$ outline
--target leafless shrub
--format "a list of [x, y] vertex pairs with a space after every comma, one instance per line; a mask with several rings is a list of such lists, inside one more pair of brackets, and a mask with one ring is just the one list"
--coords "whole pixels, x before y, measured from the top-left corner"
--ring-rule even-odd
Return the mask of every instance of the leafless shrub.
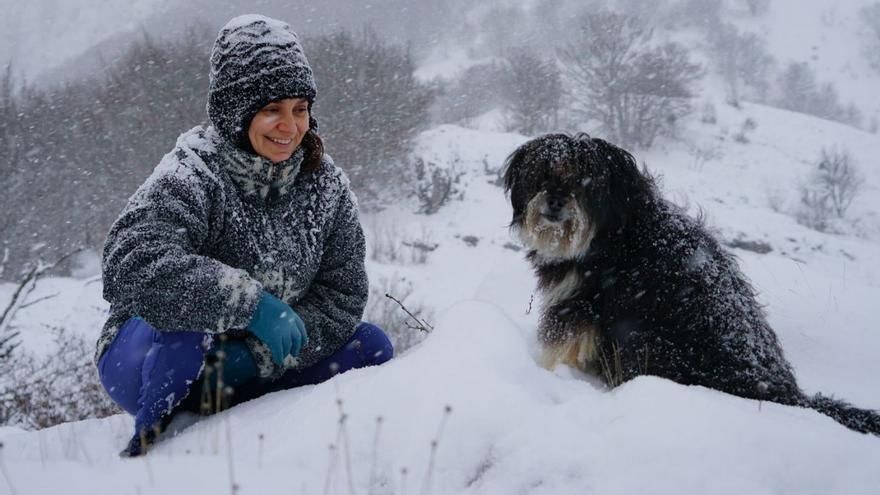
[[797, 214], [797, 218], [799, 222], [811, 228], [821, 231], [828, 231], [833, 219], [842, 219], [864, 186], [864, 179], [847, 150], [823, 149], [819, 160], [808, 178], [806, 183], [801, 185], [800, 191], [801, 207]]
[[771, 188], [766, 191], [767, 204], [773, 212], [780, 213], [784, 210], [784, 207], [786, 200], [784, 192], [778, 188]]
[[757, 125], [756, 121], [751, 118], [746, 118], [743, 122], [738, 132], [734, 134], [733, 138], [736, 142], [744, 144], [751, 142], [750, 141], [747, 135], [757, 129]]
[[574, 25], [579, 39], [560, 49], [559, 54], [566, 67], [565, 74], [569, 83], [575, 113], [586, 120], [595, 119], [601, 123], [611, 139], [625, 146], [649, 147], [658, 134], [672, 132], [680, 118], [690, 112], [691, 84], [703, 75], [699, 65], [690, 63], [686, 48], [676, 43], [657, 44], [653, 37], [653, 30], [640, 18], [634, 15], [605, 11], [590, 11], [578, 17]]
[[841, 103], [836, 88], [830, 83], [819, 83], [816, 79], [815, 73], [806, 62], [791, 62], [780, 76], [775, 103], [779, 107], [828, 119], [859, 127], [863, 119], [861, 112], [854, 104], [845, 105]]
[[16, 425], [30, 429], [44, 428], [67, 422], [91, 418], [100, 418], [121, 412], [117, 405], [107, 396], [98, 378], [96, 368], [92, 361], [94, 347], [80, 336], [60, 326], [47, 329], [55, 333], [55, 344], [60, 351], [41, 358], [19, 350], [10, 358], [0, 364], [0, 425]]
[[699, 146], [695, 145], [689, 146], [689, 152], [693, 158], [693, 162], [689, 167], [694, 170], [702, 171], [706, 163], [717, 160], [723, 156], [720, 146], [716, 143], [710, 143], [704, 146]]
[[867, 29], [867, 37], [864, 49], [864, 53], [867, 58], [870, 65], [879, 72], [880, 70], [880, 2], [876, 2], [865, 6], [860, 10], [859, 16]]
[[724, 81], [728, 102], [738, 108], [741, 98], [745, 97], [764, 102], [768, 96], [770, 87], [769, 75], [775, 61], [768, 51], [766, 41], [754, 33], [740, 32], [731, 24], [719, 23], [717, 27], [708, 33], [714, 65]]
[[457, 186], [464, 172], [460, 171], [461, 159], [455, 155], [449, 162], [445, 163], [426, 161], [419, 157], [415, 159], [413, 166], [416, 178], [416, 192], [421, 204], [420, 213], [431, 214], [436, 213], [444, 205], [454, 198], [461, 198], [463, 193]]
[[315, 113], [329, 153], [348, 174], [360, 200], [367, 205], [385, 202], [393, 195], [402, 195], [409, 191], [413, 178], [406, 162], [411, 140], [425, 126], [434, 93], [432, 89], [414, 78], [415, 62], [409, 50], [404, 47], [386, 43], [370, 30], [357, 34], [345, 31], [303, 40], [309, 59], [317, 61], [312, 65], [322, 94], [315, 104]]
[[497, 87], [497, 82], [500, 77], [501, 71], [498, 64], [492, 63], [474, 65], [466, 69], [454, 80], [446, 82], [440, 81], [436, 82], [437, 90], [437, 97], [432, 108], [433, 121], [444, 123], [454, 123], [466, 126], [471, 125], [472, 120], [488, 111], [501, 105], [503, 101]]
[[390, 294], [401, 303], [406, 305], [407, 310], [420, 320], [432, 319], [433, 311], [421, 304], [411, 300], [413, 290], [412, 283], [401, 277], [395, 275], [391, 278], [383, 277], [378, 280], [378, 284], [371, 286], [368, 300], [364, 316], [365, 320], [382, 328], [391, 340], [395, 350], [395, 354], [399, 355], [420, 342], [428, 335], [418, 327], [409, 315], [401, 309], [401, 305], [385, 295]]
[[560, 71], [554, 60], [541, 57], [524, 49], [509, 52], [502, 66], [500, 82], [500, 90], [504, 98], [507, 122], [505, 126], [508, 130], [530, 136], [542, 131], [548, 131], [558, 125], [558, 117], [562, 101], [562, 83]]
[[427, 228], [423, 228], [420, 235], [416, 236], [404, 233], [397, 223], [385, 224], [379, 224], [377, 220], [369, 225], [368, 240], [368, 248], [370, 259], [379, 263], [408, 264], [425, 264], [430, 253], [434, 251], [438, 246], [432, 239], [431, 233]]
[[502, 57], [509, 49], [522, 43], [522, 34], [528, 31], [528, 21], [525, 13], [519, 5], [505, 5], [499, 4], [490, 6], [481, 13], [476, 21], [474, 32], [479, 33], [476, 40], [483, 50], [495, 56]]
[[717, 124], [717, 111], [715, 105], [711, 101], [707, 100], [703, 104], [700, 109], [700, 119], [702, 123], [709, 124]]

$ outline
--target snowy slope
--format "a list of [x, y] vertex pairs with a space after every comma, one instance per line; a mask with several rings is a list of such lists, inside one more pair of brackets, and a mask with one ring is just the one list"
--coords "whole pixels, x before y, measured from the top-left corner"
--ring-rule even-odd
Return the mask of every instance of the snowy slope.
[[[508, 234], [509, 207], [495, 179], [503, 158], [527, 137], [497, 132], [497, 113], [475, 121], [476, 130], [444, 125], [425, 132], [417, 140], [415, 153], [426, 161], [461, 174], [456, 199], [433, 215], [416, 214], [415, 202], [362, 216], [371, 248], [387, 242], [426, 241], [439, 246], [422, 261], [367, 260], [371, 281], [406, 280], [414, 290], [409, 300], [435, 310], [429, 322], [436, 328], [424, 342], [380, 368], [354, 371], [317, 386], [273, 394], [198, 423], [165, 442], [146, 459], [122, 460], [115, 455], [131, 434], [132, 420], [124, 416], [67, 424], [35, 432], [0, 427], [0, 494], [117, 494], [230, 492], [233, 481], [241, 494], [305, 493], [622, 494], [725, 494], [880, 493], [880, 439], [853, 433], [816, 412], [737, 398], [699, 387], [686, 387], [652, 377], [643, 377], [609, 392], [592, 378], [564, 368], [550, 372], [535, 365], [535, 329], [540, 302], [534, 295], [534, 277]], [[835, 395], [862, 407], [880, 409], [880, 343], [875, 306], [880, 297], [880, 137], [839, 124], [758, 105], [725, 106], [717, 88], [706, 87], [700, 98], [715, 99], [718, 124], [688, 121], [679, 136], [635, 156], [660, 178], [664, 193], [693, 212], [702, 211], [722, 240], [760, 241], [773, 249], [767, 255], [735, 249], [805, 390]], [[869, 0], [848, 2], [773, 0], [769, 14], [756, 20], [734, 12], [728, 20], [766, 36], [778, 61], [808, 60], [821, 80], [835, 83], [844, 101], [857, 101], [868, 116], [880, 110], [880, 76], [861, 65], [855, 12]], [[0, 0], [3, 49], [33, 54], [34, 70], [69, 59], [96, 39], [134, 24], [161, 0], [142, 0], [123, 8], [115, 3]], [[46, 356], [60, 351], [48, 330], [61, 325], [91, 340], [96, 338], [106, 310], [99, 281], [87, 278], [43, 280], [16, 319], [25, 350]], [[791, 216], [798, 203], [797, 187], [824, 146], [849, 150], [867, 181], [839, 235], [820, 233], [799, 225]], [[426, 80], [471, 63], [465, 53], [452, 49], [419, 70]], [[732, 138], [747, 118], [758, 123], [745, 144]], [[11, 293], [12, 286], [0, 284], [0, 308]], [[339, 399], [346, 418], [341, 430]]]
[[[68, 424], [35, 432], [0, 429], [0, 465], [15, 493], [195, 493], [230, 490], [230, 477], [243, 493], [478, 493], [482, 494], [643, 493], [827, 493], [874, 494], [880, 491], [880, 439], [852, 432], [813, 411], [742, 399], [699, 387], [687, 387], [652, 377], [641, 378], [609, 392], [592, 378], [563, 367], [551, 373], [535, 364], [535, 330], [539, 300], [534, 300], [534, 279], [520, 252], [509, 248], [509, 207], [495, 179], [503, 158], [526, 137], [443, 125], [420, 135], [415, 151], [422, 159], [461, 173], [459, 195], [434, 215], [415, 214], [415, 204], [363, 216], [369, 242], [374, 245], [391, 228], [401, 240], [426, 239], [438, 245], [424, 263], [368, 260], [371, 280], [399, 276], [413, 283], [413, 300], [434, 308], [433, 333], [421, 344], [382, 367], [350, 372], [321, 385], [273, 394], [198, 423], [165, 442], [146, 459], [121, 460], [115, 456], [133, 427], [126, 415]], [[666, 141], [654, 151], [636, 156], [659, 175], [666, 195], [704, 213], [723, 239], [760, 239], [774, 249], [766, 254], [735, 250], [759, 294], [805, 391], [830, 393], [864, 407], [880, 409], [880, 337], [873, 305], [880, 299], [880, 252], [877, 247], [880, 170], [871, 160], [880, 146], [879, 137], [825, 121], [749, 104], [742, 110], [719, 108], [719, 124], [688, 123], [684, 141]], [[845, 235], [822, 234], [802, 227], [783, 211], [774, 213], [767, 201], [767, 187], [794, 194], [794, 181], [809, 165], [819, 147], [831, 140], [846, 145], [864, 168], [869, 189], [852, 208], [862, 220], [858, 232]], [[29, 348], [50, 349], [34, 342], [45, 321], [76, 321], [78, 331], [97, 335], [102, 305], [95, 281], [56, 279], [39, 286], [40, 294], [65, 294], [22, 310], [19, 323]], [[745, 116], [759, 122], [748, 146], [730, 139], [731, 132]], [[714, 146], [717, 158], [699, 161], [692, 150]], [[339, 399], [346, 418], [341, 429]]]

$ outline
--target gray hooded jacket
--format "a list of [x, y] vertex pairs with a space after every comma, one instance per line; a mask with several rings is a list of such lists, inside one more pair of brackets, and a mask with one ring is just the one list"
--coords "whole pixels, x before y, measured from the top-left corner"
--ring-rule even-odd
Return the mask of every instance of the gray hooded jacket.
[[96, 362], [126, 320], [137, 315], [161, 331], [187, 330], [241, 337], [248, 343], [262, 376], [278, 376], [285, 369], [274, 365], [268, 348], [246, 329], [264, 289], [289, 304], [304, 321], [310, 341], [290, 368], [304, 368], [333, 353], [348, 341], [361, 317], [369, 290], [364, 264], [365, 244], [355, 199], [345, 174], [326, 156], [321, 166], [313, 172], [299, 173], [302, 151], [278, 164], [235, 147], [212, 127], [197, 127], [180, 136], [174, 150], [165, 156], [148, 180], [133, 195], [108, 234], [103, 257], [104, 298], [111, 303], [110, 316], [97, 343]]

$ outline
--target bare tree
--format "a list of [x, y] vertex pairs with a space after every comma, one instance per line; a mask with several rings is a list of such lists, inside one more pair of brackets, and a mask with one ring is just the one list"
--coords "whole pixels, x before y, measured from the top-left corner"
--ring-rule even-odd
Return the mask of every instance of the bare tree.
[[468, 67], [456, 78], [450, 82], [438, 81], [436, 96], [432, 110], [434, 116], [433, 121], [444, 123], [459, 123], [467, 126], [469, 121], [482, 114], [503, 104], [503, 99], [497, 88], [498, 82], [502, 76], [502, 70], [499, 63], [486, 63]]
[[749, 91], [751, 97], [758, 101], [766, 101], [770, 89], [769, 74], [775, 62], [772, 56], [768, 53], [766, 41], [754, 33], [741, 33], [732, 25], [725, 23], [720, 23], [715, 30], [710, 31], [709, 39], [715, 65], [724, 81], [728, 101], [735, 106], [739, 106], [744, 90]]
[[611, 138], [624, 145], [649, 147], [660, 132], [671, 132], [679, 119], [691, 111], [691, 84], [702, 76], [701, 67], [690, 62], [687, 50], [681, 45], [674, 43], [655, 44], [652, 30], [639, 18], [632, 15], [602, 11], [586, 13], [576, 23], [579, 39], [560, 50], [560, 57], [565, 63], [571, 96], [576, 105], [575, 110], [582, 118], [599, 120]]
[[826, 231], [832, 218], [843, 218], [847, 211], [863, 189], [865, 179], [858, 169], [848, 151], [833, 149], [822, 149], [820, 158], [817, 162], [806, 183], [801, 186], [801, 209], [798, 213], [798, 218], [801, 223], [821, 231]]
[[[181, 39], [163, 40], [145, 35], [92, 78], [43, 89], [13, 88], [10, 70], [0, 80], [0, 176], [5, 191], [0, 197], [0, 248], [10, 248], [10, 261], [3, 277], [13, 279], [34, 255], [33, 246], [43, 246], [41, 255], [52, 258], [77, 245], [99, 250], [109, 227], [129, 196], [172, 147], [178, 134], [205, 120], [205, 91], [207, 87], [208, 61], [213, 36], [209, 29], [197, 26]], [[413, 79], [413, 59], [405, 48], [384, 45], [367, 33], [363, 40], [344, 34], [319, 39], [309, 52], [322, 92], [315, 107], [329, 153], [351, 172], [354, 187], [361, 193], [369, 190], [375, 198], [381, 186], [401, 182], [408, 141], [425, 121], [432, 92]]]
[[364, 202], [379, 202], [396, 189], [403, 191], [412, 179], [406, 160], [411, 139], [422, 129], [428, 119], [428, 112], [434, 96], [432, 89], [418, 82], [414, 76], [415, 63], [410, 52], [404, 48], [384, 43], [369, 29], [358, 35], [344, 31], [335, 34], [304, 40], [321, 91], [315, 106], [315, 112], [326, 148], [340, 166], [347, 170], [354, 188]]
[[528, 37], [528, 28], [526, 16], [521, 7], [507, 3], [497, 3], [486, 9], [480, 15], [474, 30], [478, 34], [477, 39], [487, 53], [501, 58], [513, 47], [522, 44], [524, 34]]
[[533, 135], [538, 132], [550, 130], [558, 124], [558, 116], [562, 99], [562, 83], [560, 71], [554, 59], [548, 60], [524, 49], [508, 53], [504, 63], [500, 80], [501, 92], [505, 100], [505, 107], [507, 115], [507, 128], [512, 131], [519, 132], [526, 135]]
[[[7, 191], [0, 198], [0, 232], [11, 250], [9, 270], [3, 277], [14, 277], [34, 256], [33, 245], [43, 245], [42, 256], [58, 256], [75, 245], [99, 249], [110, 224], [127, 199], [174, 143], [177, 134], [205, 119], [204, 93], [207, 86], [207, 62], [211, 39], [204, 29], [195, 29], [186, 38], [169, 41], [157, 40], [146, 36], [134, 43], [123, 56], [107, 65], [101, 74], [88, 79], [42, 89], [22, 88], [13, 95], [11, 104], [0, 104], [0, 137], [11, 127], [12, 146], [0, 146], [0, 166]], [[6, 117], [12, 105], [12, 122]]]
[[864, 184], [864, 179], [855, 164], [849, 152], [845, 150], [841, 151], [836, 149], [823, 149], [817, 167], [817, 171], [814, 177], [814, 182], [829, 199], [833, 212], [838, 218], [842, 218], [862, 189]]
[[791, 62], [780, 75], [777, 95], [774, 101], [777, 106], [790, 110], [805, 113], [859, 127], [863, 119], [861, 111], [854, 105], [844, 105], [840, 102], [838, 92], [831, 83], [818, 83], [814, 72], [806, 62]]
[[878, 71], [880, 71], [880, 2], [876, 2], [865, 6], [860, 10], [860, 16], [867, 29], [867, 40], [864, 48], [864, 52], [871, 66]]

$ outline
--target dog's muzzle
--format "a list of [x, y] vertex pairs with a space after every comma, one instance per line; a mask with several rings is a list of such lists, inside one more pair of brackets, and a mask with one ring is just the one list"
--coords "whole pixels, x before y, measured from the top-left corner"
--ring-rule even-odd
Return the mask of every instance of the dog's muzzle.
[[545, 197], [545, 204], [541, 209], [541, 217], [545, 220], [551, 222], [561, 222], [567, 219], [569, 216], [565, 207], [570, 198], [567, 196], [559, 194], [551, 194], [547, 193]]
[[517, 234], [524, 246], [536, 252], [534, 261], [539, 264], [549, 263], [581, 257], [585, 254], [595, 233], [594, 228], [585, 212], [571, 194], [566, 195], [544, 191], [535, 195], [528, 203], [525, 213], [516, 229]]

